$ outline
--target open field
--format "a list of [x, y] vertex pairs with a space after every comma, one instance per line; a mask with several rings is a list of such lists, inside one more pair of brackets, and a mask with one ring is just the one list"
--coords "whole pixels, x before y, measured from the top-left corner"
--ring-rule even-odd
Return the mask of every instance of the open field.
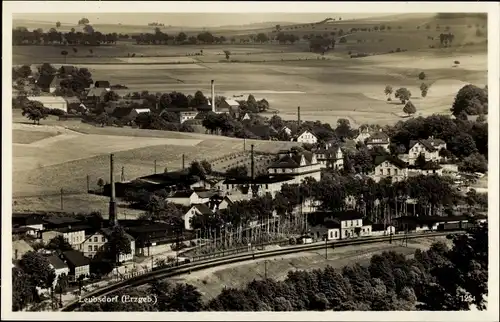
[[310, 270], [324, 268], [328, 265], [337, 268], [357, 263], [362, 265], [369, 264], [371, 256], [382, 253], [384, 251], [394, 251], [409, 256], [413, 255], [416, 249], [428, 249], [432, 243], [438, 241], [449, 242], [446, 238], [438, 237], [434, 237], [413, 241], [408, 243], [408, 247], [404, 247], [399, 243], [390, 244], [386, 243], [350, 246], [328, 250], [328, 260], [325, 260], [325, 251], [321, 250], [285, 255], [277, 257], [265, 259], [259, 259], [249, 263], [240, 263], [230, 264], [176, 277], [172, 282], [183, 282], [191, 284], [197, 287], [203, 295], [205, 300], [212, 298], [219, 294], [224, 287], [231, 288], [240, 288], [255, 279], [264, 279], [265, 273], [265, 266], [264, 261], [267, 261], [267, 276], [272, 279], [279, 280], [285, 279], [289, 271], [298, 270]]
[[41, 131], [29, 131], [17, 130], [13, 130], [13, 143], [16, 144], [29, 144], [58, 135], [57, 133], [53, 133]]
[[[170, 170], [178, 169], [182, 166], [181, 157], [184, 153], [186, 163], [202, 158], [210, 160], [223, 155], [243, 150], [243, 140], [195, 133], [186, 133], [118, 128], [100, 128], [76, 122], [61, 123], [58, 125], [45, 125], [35, 126], [26, 124], [14, 123], [13, 128], [20, 136], [32, 131], [52, 133], [56, 130], [60, 135], [25, 144], [15, 143], [13, 147], [13, 193], [16, 198], [49, 195], [43, 202], [49, 207], [60, 207], [57, 195], [62, 187], [67, 194], [85, 193], [87, 189], [87, 175], [89, 178], [90, 188], [95, 190], [98, 178], [109, 179], [109, 153], [114, 153], [116, 162], [116, 180], [121, 180], [121, 168], [123, 167], [125, 180], [130, 180], [140, 176], [148, 175], [154, 172], [154, 161], [157, 160], [157, 171], [163, 172], [166, 167]], [[295, 145], [297, 143], [247, 140], [247, 146], [254, 143], [256, 151], [273, 152]], [[57, 121], [47, 119], [47, 123], [57, 124]]]

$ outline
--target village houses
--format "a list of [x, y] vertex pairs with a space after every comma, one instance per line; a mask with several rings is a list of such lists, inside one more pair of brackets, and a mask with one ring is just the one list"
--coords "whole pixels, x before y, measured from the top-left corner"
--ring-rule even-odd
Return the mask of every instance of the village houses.
[[392, 178], [392, 182], [403, 181], [408, 177], [408, 168], [407, 163], [396, 157], [388, 155], [380, 155], [375, 158], [374, 163], [375, 167], [373, 171], [370, 176], [375, 182], [379, 182], [382, 178]]
[[[79, 247], [80, 250], [86, 257], [91, 258], [95, 257], [103, 248], [109, 239], [112, 233], [112, 229], [108, 228], [102, 228], [97, 232], [86, 237]], [[130, 245], [131, 251], [126, 254], [120, 254], [117, 260], [118, 263], [129, 261], [133, 259], [135, 252], [135, 242], [134, 238], [127, 233], [125, 233], [125, 237], [130, 240]]]
[[390, 140], [389, 136], [380, 129], [378, 132], [375, 132], [368, 137], [365, 142], [366, 142], [366, 146], [370, 149], [372, 149], [376, 147], [380, 147], [384, 149], [385, 151], [390, 152], [389, 148], [390, 144]]
[[414, 140], [410, 141], [408, 156], [408, 164], [413, 165], [420, 154], [424, 155], [426, 161], [431, 161], [438, 162], [441, 158], [439, 153], [442, 149], [446, 149], [446, 143], [442, 140], [431, 137], [426, 140]]
[[344, 157], [343, 152], [340, 146], [334, 142], [330, 142], [325, 144], [325, 148], [321, 148], [315, 151], [316, 156], [319, 163], [321, 164], [322, 168], [329, 168], [338, 170], [342, 170], [344, 165]]
[[318, 140], [316, 136], [311, 132], [307, 130], [304, 130], [296, 136], [293, 140], [294, 141], [301, 143], [312, 144], [316, 144]]
[[194, 204], [182, 217], [182, 218], [184, 222], [184, 226], [185, 230], [193, 230], [192, 223], [191, 219], [196, 216], [199, 215], [205, 215], [210, 216], [208, 215], [214, 214], [213, 213], [207, 205], [203, 204]]

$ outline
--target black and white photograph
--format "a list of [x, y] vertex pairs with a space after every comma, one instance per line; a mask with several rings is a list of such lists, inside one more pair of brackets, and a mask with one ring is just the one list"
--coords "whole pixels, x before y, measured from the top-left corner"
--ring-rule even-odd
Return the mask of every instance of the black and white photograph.
[[168, 321], [168, 314], [260, 313], [259, 318], [292, 320], [291, 311], [303, 319], [335, 319], [336, 312], [359, 313], [362, 319], [394, 319], [397, 310], [403, 320], [427, 311], [427, 318], [458, 321], [464, 319], [491, 321], [498, 317], [498, 181], [499, 3], [428, 3], [428, 9], [417, 3], [382, 3], [134, 2], [95, 2], [18, 2], [4, 3], [3, 64], [2, 233], [2, 315], [62, 319], [113, 312], [122, 319], [145, 319], [132, 312], [153, 313]]

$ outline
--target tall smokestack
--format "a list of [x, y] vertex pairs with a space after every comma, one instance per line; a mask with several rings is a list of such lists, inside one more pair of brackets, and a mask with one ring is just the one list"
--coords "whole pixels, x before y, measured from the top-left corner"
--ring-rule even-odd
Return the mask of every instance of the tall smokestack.
[[211, 80], [211, 98], [212, 112], [215, 112], [215, 89], [214, 80]]
[[111, 193], [109, 205], [109, 222], [112, 227], [117, 225], [117, 209], [115, 199], [115, 193], [114, 172], [114, 156], [112, 153], [110, 156], [110, 181]]
[[300, 106], [298, 106], [297, 111], [297, 119], [298, 123], [297, 124], [299, 128], [300, 126], [301, 121], [300, 114]]
[[254, 169], [254, 146], [252, 143], [251, 148], [251, 178], [253, 182], [254, 179], [254, 174], [255, 176]]

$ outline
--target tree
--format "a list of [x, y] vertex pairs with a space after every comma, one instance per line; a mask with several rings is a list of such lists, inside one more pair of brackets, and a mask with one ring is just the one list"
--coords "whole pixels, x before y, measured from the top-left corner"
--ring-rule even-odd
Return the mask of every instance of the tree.
[[335, 130], [336, 135], [341, 138], [345, 138], [349, 136], [351, 131], [350, 122], [348, 119], [341, 118], [337, 120], [337, 126]]
[[452, 114], [457, 117], [464, 111], [467, 115], [476, 115], [480, 114], [484, 111], [487, 111], [483, 114], [487, 114], [488, 98], [488, 92], [476, 86], [472, 85], [466, 85], [460, 89], [455, 98], [453, 105], [451, 109]]
[[248, 170], [246, 166], [244, 165], [240, 166], [236, 166], [231, 168], [226, 171], [226, 175], [229, 177], [238, 178], [243, 178], [248, 176]]
[[33, 124], [40, 124], [40, 120], [45, 119], [47, 118], [48, 114], [48, 112], [41, 102], [37, 101], [27, 101], [25, 106], [22, 109], [22, 115], [33, 121]]
[[393, 89], [392, 86], [388, 85], [386, 86], [384, 91], [385, 95], [389, 95], [389, 96], [393, 93]]
[[67, 62], [67, 58], [68, 52], [66, 50], [62, 50], [64, 51], [61, 51], [61, 55], [63, 55], [65, 60], [65, 65]]
[[203, 180], [207, 179], [206, 178], [207, 173], [206, 170], [202, 164], [203, 163], [201, 163], [197, 161], [193, 161], [190, 166], [188, 171], [190, 176], [196, 176]]
[[89, 19], [88, 19], [84, 17], [78, 21], [78, 25], [84, 25], [89, 23]]
[[460, 162], [459, 169], [466, 172], [473, 173], [478, 172], [482, 173], [486, 173], [488, 170], [488, 162], [484, 156], [485, 155], [483, 155], [479, 153], [473, 153], [466, 157]]
[[103, 192], [104, 184], [105, 184], [104, 180], [101, 178], [99, 178], [97, 182], [97, 184], [99, 187], [101, 191], [102, 194]]
[[228, 60], [230, 59], [231, 52], [228, 50], [224, 50], [224, 53], [227, 61]]
[[420, 80], [424, 80], [426, 78], [426, 74], [424, 72], [420, 72], [418, 76], [418, 77]]
[[105, 245], [105, 249], [107, 257], [110, 260], [114, 263], [118, 262], [120, 255], [130, 254], [131, 250], [131, 246], [130, 241], [127, 237], [123, 227], [119, 226], [115, 226], [112, 231]]
[[120, 99], [119, 93], [118, 95], [115, 91], [108, 91], [110, 92], [106, 92], [103, 98], [104, 102], [117, 101]]
[[201, 91], [196, 91], [194, 97], [191, 101], [191, 103], [190, 105], [194, 107], [200, 106], [206, 104], [207, 104], [208, 100]]
[[55, 287], [55, 291], [60, 295], [59, 301], [59, 305], [62, 306], [62, 295], [64, 294], [66, 290], [69, 286], [69, 279], [67, 275], [65, 274], [60, 274], [57, 279], [57, 283]]
[[58, 251], [62, 251], [62, 252], [66, 251], [73, 250], [73, 248], [65, 238], [61, 235], [60, 235], [51, 239], [45, 248], [49, 250]]
[[20, 311], [24, 309], [29, 304], [34, 300], [33, 287], [30, 283], [30, 276], [26, 274], [23, 270], [17, 267], [13, 267], [12, 270], [12, 311]]
[[200, 164], [203, 168], [206, 174], [209, 175], [212, 173], [212, 167], [209, 161], [205, 160], [202, 160]]
[[399, 88], [395, 93], [395, 97], [399, 99], [403, 104], [411, 98], [411, 92], [406, 88]]
[[27, 276], [27, 280], [29, 284], [32, 288], [32, 292], [33, 298], [36, 298], [38, 295], [36, 288], [37, 287], [44, 289], [51, 289], [54, 280], [56, 275], [54, 269], [50, 265], [46, 257], [41, 254], [34, 252], [30, 251], [30, 252], [25, 253], [19, 262], [19, 266], [22, 270]]
[[61, 22], [57, 21], [56, 24], [56, 28], [60, 28], [61, 26]]
[[415, 166], [421, 168], [426, 165], [427, 162], [424, 154], [422, 153], [421, 152], [415, 160]]
[[403, 112], [407, 114], [409, 116], [416, 113], [416, 109], [415, 107], [411, 101], [408, 101], [405, 105], [403, 109]]
[[475, 141], [471, 135], [467, 133], [459, 133], [452, 138], [448, 145], [448, 149], [458, 158], [463, 158], [477, 152], [477, 149]]

